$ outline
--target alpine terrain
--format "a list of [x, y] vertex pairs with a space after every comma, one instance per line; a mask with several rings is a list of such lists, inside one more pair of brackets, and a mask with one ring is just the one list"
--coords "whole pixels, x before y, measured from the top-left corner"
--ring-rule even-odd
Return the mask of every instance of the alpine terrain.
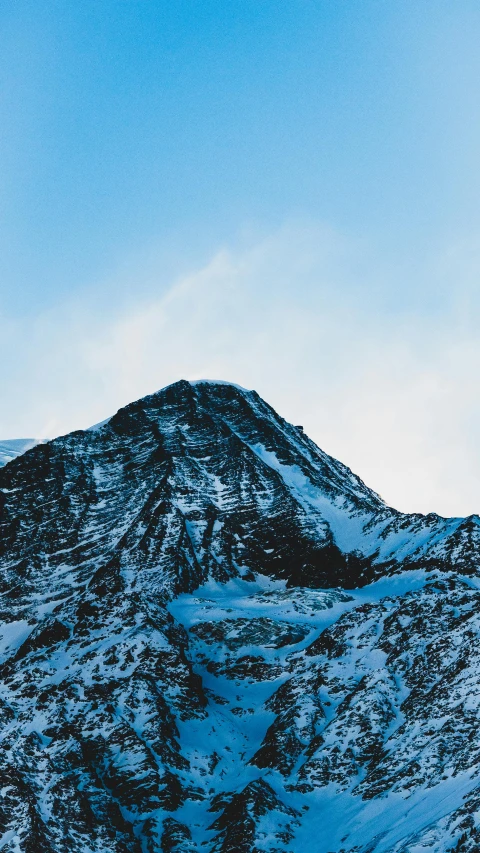
[[35, 446], [0, 468], [0, 850], [6, 853], [355, 853], [470, 853], [480, 850], [480, 519], [401, 514], [388, 506], [349, 469], [320, 450], [300, 428], [284, 421], [256, 393], [225, 383], [181, 381], [120, 410], [106, 423]]

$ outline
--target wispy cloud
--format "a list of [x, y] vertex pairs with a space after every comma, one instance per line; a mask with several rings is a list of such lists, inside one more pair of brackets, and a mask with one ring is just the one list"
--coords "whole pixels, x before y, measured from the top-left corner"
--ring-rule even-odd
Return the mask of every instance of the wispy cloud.
[[475, 383], [480, 366], [480, 345], [476, 333], [478, 310], [476, 282], [480, 271], [480, 253], [475, 242], [450, 247], [427, 262], [398, 269], [366, 242], [348, 238], [316, 223], [297, 222], [286, 225], [267, 237], [220, 249], [205, 265], [164, 285], [160, 268], [161, 294], [145, 297], [141, 264], [134, 272], [137, 295], [127, 304], [99, 310], [92, 293], [82, 301], [66, 302], [51, 312], [23, 322], [0, 321], [3, 389], [0, 425], [2, 437], [56, 434], [99, 421], [125, 403], [180, 378], [221, 378], [254, 387], [289, 419], [302, 424], [319, 444], [348, 464], [389, 501], [403, 509], [462, 514], [480, 510], [480, 463], [476, 449], [480, 415]]

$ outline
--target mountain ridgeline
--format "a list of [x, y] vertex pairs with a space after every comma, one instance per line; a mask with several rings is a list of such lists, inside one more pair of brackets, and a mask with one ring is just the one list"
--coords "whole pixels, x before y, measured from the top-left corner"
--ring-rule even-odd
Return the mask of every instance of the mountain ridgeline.
[[23, 439], [0, 441], [0, 467], [1, 467], [24, 453], [29, 449], [41, 442], [37, 439], [29, 439]]
[[287, 423], [255, 393], [227, 383], [181, 381], [124, 408], [102, 425], [10, 454], [0, 473], [0, 849], [8, 853], [172, 853], [416, 853], [420, 851], [471, 853], [480, 849], [480, 652], [480, 519], [399, 514], [348, 469], [319, 449], [300, 428]]

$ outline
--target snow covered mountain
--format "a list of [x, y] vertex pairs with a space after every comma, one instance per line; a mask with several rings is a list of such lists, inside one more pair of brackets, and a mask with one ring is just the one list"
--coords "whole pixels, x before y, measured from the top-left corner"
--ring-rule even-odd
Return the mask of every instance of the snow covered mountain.
[[124, 408], [102, 425], [37, 446], [0, 469], [0, 849], [8, 853], [193, 853], [401, 853], [480, 850], [480, 520], [402, 514], [389, 507], [350, 470], [318, 449], [302, 430], [285, 422], [255, 393], [230, 384], [182, 381]]

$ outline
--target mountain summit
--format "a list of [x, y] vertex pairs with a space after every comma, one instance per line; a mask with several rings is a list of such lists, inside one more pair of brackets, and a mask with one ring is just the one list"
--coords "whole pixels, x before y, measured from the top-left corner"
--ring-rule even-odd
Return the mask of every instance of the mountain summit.
[[479, 850], [480, 769], [478, 652], [480, 520], [402, 514], [389, 507], [349, 469], [320, 450], [299, 427], [288, 424], [254, 392], [226, 383], [181, 381], [124, 408], [103, 424], [35, 446], [0, 469], [0, 579], [1, 583], [0, 672], [1, 753], [0, 847], [8, 853], [155, 853], [201, 851], [208, 853], [394, 853]]

